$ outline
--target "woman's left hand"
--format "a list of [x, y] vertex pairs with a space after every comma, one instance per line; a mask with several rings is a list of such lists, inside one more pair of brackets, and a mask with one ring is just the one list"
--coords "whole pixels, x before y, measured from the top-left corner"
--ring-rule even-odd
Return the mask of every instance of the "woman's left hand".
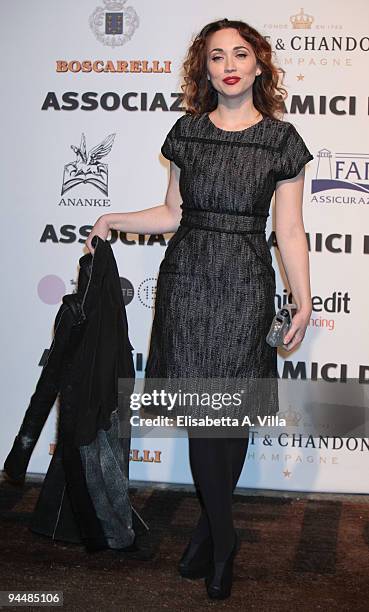
[[282, 345], [285, 350], [289, 351], [296, 347], [303, 339], [305, 335], [307, 327], [309, 323], [312, 310], [301, 309], [296, 312], [292, 319], [291, 326], [284, 338], [283, 345]]

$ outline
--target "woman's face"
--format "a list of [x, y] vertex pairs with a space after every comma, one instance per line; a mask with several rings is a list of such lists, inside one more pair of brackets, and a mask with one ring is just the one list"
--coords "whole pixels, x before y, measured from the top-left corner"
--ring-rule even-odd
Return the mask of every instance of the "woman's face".
[[226, 28], [209, 35], [206, 48], [207, 56], [207, 70], [211, 83], [218, 93], [227, 97], [235, 97], [240, 96], [252, 87], [254, 81], [256, 76], [261, 73], [260, 67], [258, 66], [256, 57], [251, 45], [243, 39], [236, 29], [232, 28]]

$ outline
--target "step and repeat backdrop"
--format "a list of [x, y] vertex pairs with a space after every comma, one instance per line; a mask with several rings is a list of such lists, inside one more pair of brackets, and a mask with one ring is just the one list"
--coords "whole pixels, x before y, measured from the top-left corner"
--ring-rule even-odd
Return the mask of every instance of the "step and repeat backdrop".
[[[315, 158], [305, 167], [304, 222], [309, 246], [313, 311], [305, 339], [296, 351], [278, 355], [279, 379], [330, 385], [331, 394], [320, 404], [350, 414], [367, 398], [369, 377], [369, 292], [367, 287], [369, 254], [369, 146], [368, 111], [369, 5], [365, 0], [308, 2], [302, 7], [291, 1], [251, 4], [238, 0], [189, 0], [185, 3], [137, 0], [21, 0], [16, 3], [3, 3], [1, 124], [2, 218], [2, 403], [0, 437], [1, 466], [10, 449], [40, 374], [42, 359], [51, 342], [54, 320], [64, 294], [75, 291], [79, 258], [87, 251], [83, 244], [95, 220], [104, 213], [142, 210], [164, 202], [170, 164], [159, 153], [165, 136], [182, 112], [180, 102], [180, 67], [190, 40], [206, 23], [224, 17], [247, 21], [271, 41], [277, 65], [285, 71], [284, 84], [289, 91], [284, 119], [294, 124]], [[239, 486], [308, 491], [369, 492], [369, 439], [365, 427], [328, 437], [323, 428], [306, 437], [303, 417], [289, 399], [280, 408], [294, 432], [281, 428], [266, 435], [262, 427], [255, 427]], [[126, 306], [137, 379], [142, 378], [148, 353], [158, 270], [170, 235], [113, 234], [111, 240], [119, 269]], [[156, 435], [132, 438], [130, 473], [132, 479], [181, 483], [192, 483], [186, 437], [160, 437]], [[57, 406], [54, 407], [30, 462], [30, 472], [46, 473], [55, 444]], [[266, 233], [277, 276], [276, 309], [286, 302], [289, 293], [273, 231], [274, 204], [272, 200]], [[354, 395], [341, 391], [351, 383]], [[87, 170], [76, 178], [77, 167]], [[319, 392], [314, 401], [319, 407]]]

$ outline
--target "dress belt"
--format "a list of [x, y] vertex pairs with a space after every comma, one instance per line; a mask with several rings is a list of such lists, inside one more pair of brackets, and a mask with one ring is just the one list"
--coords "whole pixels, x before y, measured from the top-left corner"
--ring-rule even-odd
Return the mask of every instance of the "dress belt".
[[267, 215], [249, 215], [217, 211], [203, 210], [186, 207], [182, 207], [182, 217], [180, 223], [183, 226], [221, 232], [234, 233], [261, 234], [265, 233]]

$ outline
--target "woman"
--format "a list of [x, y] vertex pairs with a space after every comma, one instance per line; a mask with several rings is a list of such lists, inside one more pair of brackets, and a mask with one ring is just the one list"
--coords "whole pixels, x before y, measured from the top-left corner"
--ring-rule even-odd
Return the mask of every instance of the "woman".
[[[275, 117], [282, 110], [284, 89], [278, 86], [278, 72], [272, 61], [272, 47], [256, 30], [243, 22], [224, 19], [205, 26], [190, 46], [184, 65], [184, 102], [187, 113], [178, 120], [168, 134], [162, 148], [163, 155], [170, 160], [170, 179], [164, 205], [136, 212], [106, 214], [98, 219], [87, 241], [90, 251], [92, 237], [97, 234], [106, 240], [109, 230], [154, 234], [175, 231], [160, 266], [149, 355], [145, 373], [147, 377], [242, 378], [277, 378], [277, 352], [264, 341], [275, 313], [275, 275], [265, 235], [265, 226], [272, 196], [275, 190], [277, 242], [297, 309], [292, 325], [284, 341], [288, 351], [296, 347], [303, 339], [311, 314], [308, 250], [302, 216], [304, 165], [313, 158], [293, 125]], [[231, 594], [233, 561], [239, 547], [239, 540], [232, 520], [232, 494], [242, 470], [248, 446], [248, 437], [189, 438], [190, 463], [202, 510], [199, 520], [179, 565], [180, 574], [190, 578], [204, 577], [209, 598], [226, 598]]]

